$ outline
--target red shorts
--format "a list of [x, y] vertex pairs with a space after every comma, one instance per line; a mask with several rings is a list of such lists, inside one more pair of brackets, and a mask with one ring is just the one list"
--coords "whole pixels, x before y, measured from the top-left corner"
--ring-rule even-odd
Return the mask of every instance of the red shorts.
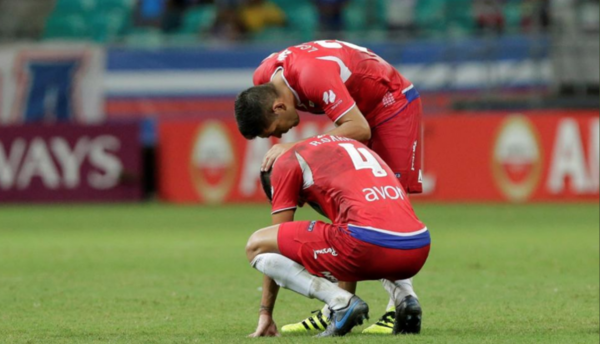
[[297, 221], [280, 224], [278, 234], [278, 244], [281, 254], [304, 266], [311, 274], [326, 278], [332, 281], [345, 281], [349, 282], [367, 280], [387, 279], [392, 280], [407, 279], [417, 274], [425, 263], [430, 249], [429, 245], [416, 249], [407, 250], [386, 248], [361, 241], [352, 237], [345, 228], [339, 227], [319, 221]]
[[371, 139], [368, 143], [368, 147], [374, 150], [390, 167], [394, 173], [398, 176], [403, 187], [409, 193], [422, 193], [422, 174], [421, 170], [422, 148], [422, 133], [421, 129], [422, 111], [422, 107], [420, 97], [412, 101], [397, 114], [389, 114], [392, 116], [389, 120], [385, 120], [371, 129], [372, 134]]

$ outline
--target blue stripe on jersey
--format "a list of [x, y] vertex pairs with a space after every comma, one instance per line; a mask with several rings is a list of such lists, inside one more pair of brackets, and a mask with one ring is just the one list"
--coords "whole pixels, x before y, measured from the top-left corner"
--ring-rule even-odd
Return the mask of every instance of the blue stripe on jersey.
[[423, 231], [419, 231], [414, 233], [397, 233], [370, 228], [348, 225], [351, 236], [361, 241], [387, 248], [408, 250], [421, 248], [429, 245], [431, 241], [429, 232], [426, 227]]
[[414, 88], [412, 88], [404, 93], [404, 94], [407, 99], [408, 103], [409, 103], [416, 99], [420, 96], [418, 91], [413, 87]]

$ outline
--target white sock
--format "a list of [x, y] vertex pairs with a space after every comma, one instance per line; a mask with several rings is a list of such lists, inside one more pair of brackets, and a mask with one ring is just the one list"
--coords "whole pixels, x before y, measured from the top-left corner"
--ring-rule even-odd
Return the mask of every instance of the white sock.
[[395, 309], [395, 303], [394, 299], [390, 297], [388, 303], [387, 307], [386, 308], [386, 313], [388, 310]]
[[[399, 280], [392, 282], [386, 279], [381, 280], [383, 286], [389, 294], [391, 299], [393, 299], [395, 305], [399, 304], [406, 296], [411, 295], [416, 298], [418, 298], [412, 287], [412, 277], [411, 279]], [[388, 309], [390, 306], [388, 303]]]
[[280, 286], [291, 290], [310, 298], [316, 298], [324, 302], [331, 308], [335, 310], [343, 308], [347, 306], [352, 294], [340, 288], [335, 284], [323, 278], [317, 277], [307, 272], [305, 268], [288, 258], [280, 254], [270, 253], [258, 254], [250, 265], [269, 277], [270, 277]]

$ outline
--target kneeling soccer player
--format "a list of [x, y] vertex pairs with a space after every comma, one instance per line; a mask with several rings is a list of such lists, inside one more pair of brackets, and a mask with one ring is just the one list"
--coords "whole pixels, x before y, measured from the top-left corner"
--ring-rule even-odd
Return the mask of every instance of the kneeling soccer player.
[[[279, 334], [272, 316], [279, 285], [311, 298], [316, 298], [327, 304], [330, 310], [329, 320], [320, 336], [342, 336], [368, 318], [368, 305], [356, 295], [342, 289], [335, 284], [338, 280], [349, 282], [380, 279], [396, 305], [394, 333], [402, 333], [407, 328], [420, 328], [421, 310], [417, 300], [403, 291], [401, 281], [417, 274], [423, 266], [429, 254], [430, 238], [428, 230], [416, 216], [401, 184], [381, 158], [358, 141], [337, 136], [323, 135], [302, 141], [280, 156], [269, 174], [262, 174], [263, 187], [272, 203], [272, 219], [274, 225], [257, 231], [249, 239], [246, 249], [247, 256], [252, 266], [264, 274], [263, 292], [257, 329], [251, 336], [274, 336]], [[329, 224], [319, 221], [293, 221], [296, 207], [306, 202], [318, 208], [333, 222]]]

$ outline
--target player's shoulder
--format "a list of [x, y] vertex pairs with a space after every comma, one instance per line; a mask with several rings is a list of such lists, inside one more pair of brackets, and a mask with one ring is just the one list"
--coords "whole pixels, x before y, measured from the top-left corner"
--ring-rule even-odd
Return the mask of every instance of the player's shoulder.
[[304, 147], [307, 149], [314, 147], [318, 147], [329, 146], [326, 144], [337, 143], [344, 143], [359, 144], [361, 143], [351, 138], [340, 136], [325, 134], [321, 135], [318, 135], [307, 139], [298, 144], [300, 147]]
[[289, 53], [288, 49], [281, 51], [272, 53], [264, 59], [261, 62], [254, 72], [253, 77], [253, 81], [255, 85], [259, 85], [270, 82], [278, 69], [284, 67], [286, 59], [290, 52]]
[[273, 164], [273, 174], [276, 171], [284, 170], [293, 168], [297, 166], [297, 162], [295, 145], [290, 149], [285, 152], [277, 158]]
[[335, 157], [341, 149], [345, 149], [339, 144], [345, 144], [343, 143], [354, 145], [356, 144], [361, 145], [358, 141], [345, 137], [330, 135], [319, 135], [303, 140], [294, 146], [294, 150], [296, 154], [296, 158], [301, 162], [303, 162], [299, 160], [303, 160], [311, 164], [319, 163], [317, 164], [326, 163]]

